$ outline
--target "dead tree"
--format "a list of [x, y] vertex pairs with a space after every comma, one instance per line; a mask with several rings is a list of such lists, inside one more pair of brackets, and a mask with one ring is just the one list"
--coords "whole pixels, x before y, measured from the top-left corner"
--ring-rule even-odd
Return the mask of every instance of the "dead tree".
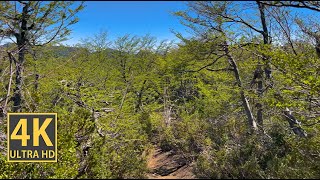
[[289, 124], [291, 129], [294, 133], [300, 137], [305, 137], [303, 138], [307, 137], [307, 133], [303, 130], [301, 126], [300, 127], [301, 122], [300, 122], [292, 115], [292, 111], [289, 110], [289, 108], [286, 108], [285, 112], [284, 110], [284, 115]]

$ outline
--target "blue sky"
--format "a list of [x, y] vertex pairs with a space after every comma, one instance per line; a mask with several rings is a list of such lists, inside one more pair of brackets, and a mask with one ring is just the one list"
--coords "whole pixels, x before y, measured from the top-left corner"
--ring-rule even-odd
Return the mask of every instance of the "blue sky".
[[69, 38], [72, 38], [64, 43], [71, 45], [77, 43], [81, 38], [92, 37], [93, 35], [101, 30], [107, 30], [110, 40], [113, 40], [118, 37], [129, 33], [129, 34], [141, 36], [145, 35], [149, 33], [151, 36], [155, 36], [159, 40], [169, 39], [170, 40], [175, 39], [175, 35], [169, 30], [173, 29], [184, 34], [185, 34], [187, 28], [179, 23], [179, 19], [170, 12], [187, 9], [186, 8], [185, 2], [179, 1], [136, 1], [132, 2], [128, 1], [85, 1], [86, 8], [78, 14], [79, 22], [71, 27], [73, 31]]
[[[173, 15], [172, 13], [180, 10], [186, 10], [187, 6], [185, 1], [86, 1], [84, 10], [78, 12], [79, 22], [71, 26], [72, 32], [67, 41], [62, 44], [73, 45], [79, 42], [83, 39], [91, 37], [103, 30], [108, 32], [109, 41], [113, 41], [118, 37], [128, 34], [134, 35], [143, 36], [148, 34], [155, 37], [159, 40], [174, 40], [179, 43], [179, 41], [171, 31], [173, 29], [177, 32], [181, 33], [185, 36], [190, 37], [190, 29], [181, 24], [179, 18]], [[306, 15], [312, 16], [311, 20], [315, 20], [319, 19], [319, 15], [316, 15], [314, 12], [296, 8], [292, 11], [302, 13], [301, 17], [308, 19]], [[246, 19], [259, 18], [259, 16], [255, 16], [254, 11], [248, 9], [239, 13]], [[243, 3], [248, 6], [247, 2], [243, 1], [238, 3], [241, 7]], [[256, 8], [255, 2], [251, 2], [252, 6]], [[235, 28], [234, 31], [241, 30], [240, 28]], [[256, 19], [258, 23], [260, 19]], [[297, 29], [294, 26], [293, 29]]]

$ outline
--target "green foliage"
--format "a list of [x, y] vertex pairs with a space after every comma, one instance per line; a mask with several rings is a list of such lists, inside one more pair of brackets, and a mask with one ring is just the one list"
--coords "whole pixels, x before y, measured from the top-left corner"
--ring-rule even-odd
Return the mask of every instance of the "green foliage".
[[[257, 25], [258, 20], [241, 18], [237, 11], [239, 3], [229, 2], [196, 2], [190, 7], [201, 16], [192, 18], [187, 12], [176, 12], [196, 34], [193, 38], [185, 38], [178, 34], [182, 42], [174, 46], [171, 42], [159, 41], [149, 35], [139, 37], [128, 34], [113, 41], [109, 41], [107, 32], [103, 31], [86, 39], [74, 47], [48, 45], [34, 48], [35, 56], [26, 54], [24, 88], [23, 86], [24, 111], [33, 112], [58, 112], [58, 163], [6, 163], [6, 158], [2, 150], [7, 144], [0, 142], [0, 178], [144, 178], [147, 171], [147, 152], [153, 144], [165, 151], [173, 150], [182, 155], [188, 163], [195, 162], [194, 172], [198, 178], [320, 178], [319, 100], [320, 84], [319, 71], [319, 59], [313, 46], [308, 42], [292, 41], [295, 52], [288, 50], [287, 44], [264, 44], [259, 34], [250, 34], [245, 22]], [[38, 11], [56, 13], [55, 18], [45, 18], [44, 25], [49, 29], [62, 18], [66, 18], [82, 9], [82, 4], [75, 9], [71, 9], [72, 2], [47, 2]], [[263, 127], [256, 131], [251, 132], [247, 125], [247, 119], [242, 94], [246, 99], [255, 120], [258, 109], [255, 105], [259, 102], [263, 107]], [[258, 66], [272, 68], [272, 78], [268, 79], [265, 75], [261, 78], [264, 86], [262, 96], [257, 91], [257, 85], [251, 81]], [[283, 112], [289, 107], [295, 119], [302, 123], [296, 126], [303, 128], [309, 136], [300, 139], [292, 130]], [[10, 77], [8, 73], [9, 61], [0, 61], [0, 87], [6, 90]], [[13, 13], [13, 3], [3, 2], [0, 7], [1, 12]], [[0, 114], [0, 135], [5, 132], [5, 117]], [[62, 40], [69, 32], [67, 26], [57, 40]], [[1, 104], [7, 95], [7, 91], [0, 91]], [[235, 62], [239, 77], [237, 75], [231, 60]], [[43, 21], [38, 17], [31, 17], [36, 21]], [[77, 18], [71, 20], [68, 25], [75, 23]], [[40, 7], [32, 1], [31, 6]], [[10, 100], [8, 106], [13, 106]], [[37, 73], [39, 78], [34, 78]]]
[[118, 119], [115, 121], [112, 119], [101, 119], [106, 124], [110, 124], [105, 128], [107, 128], [108, 136], [101, 139], [97, 138], [94, 142], [92, 149], [89, 153], [88, 173], [83, 177], [100, 178], [142, 178], [146, 168], [144, 163], [145, 159], [141, 155], [145, 149], [146, 137], [137, 119], [130, 117], [125, 118], [127, 119]]

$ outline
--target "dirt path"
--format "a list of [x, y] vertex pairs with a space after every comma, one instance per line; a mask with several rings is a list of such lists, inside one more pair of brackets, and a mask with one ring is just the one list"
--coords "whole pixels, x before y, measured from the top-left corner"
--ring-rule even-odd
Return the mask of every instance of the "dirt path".
[[163, 152], [160, 148], [156, 148], [151, 151], [149, 158], [148, 156], [148, 162], [147, 166], [150, 172], [150, 173], [146, 174], [149, 179], [194, 179], [195, 177], [193, 173], [192, 172], [192, 165], [186, 163], [188, 162], [180, 155], [174, 153], [176, 152], [171, 151]]

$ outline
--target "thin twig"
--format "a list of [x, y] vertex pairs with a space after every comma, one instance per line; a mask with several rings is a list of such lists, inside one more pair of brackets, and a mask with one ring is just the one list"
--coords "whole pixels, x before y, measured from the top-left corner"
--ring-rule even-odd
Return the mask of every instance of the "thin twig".
[[9, 53], [10, 68], [10, 75], [8, 87], [7, 92], [7, 94], [5, 98], [5, 101], [3, 109], [3, 113], [6, 114], [7, 112], [7, 106], [11, 90], [12, 78], [13, 74], [12, 63], [12, 55], [11, 57], [9, 52], [8, 55]]

